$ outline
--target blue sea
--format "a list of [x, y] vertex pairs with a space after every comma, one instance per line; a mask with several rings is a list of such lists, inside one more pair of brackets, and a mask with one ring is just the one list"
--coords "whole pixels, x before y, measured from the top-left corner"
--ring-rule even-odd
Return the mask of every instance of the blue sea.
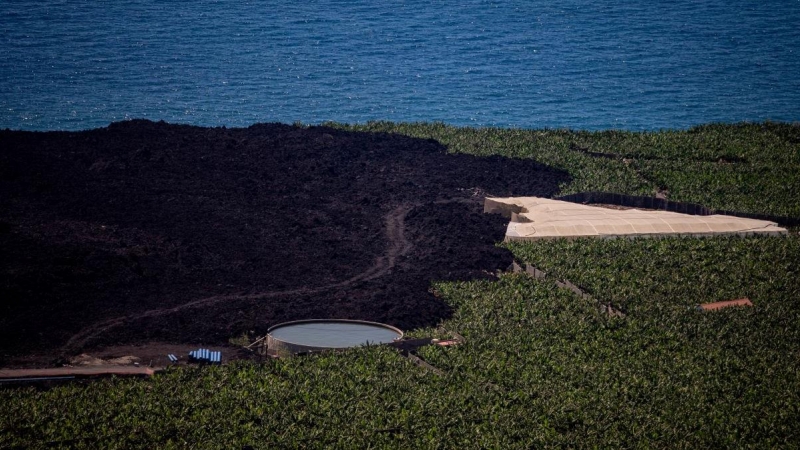
[[35, 130], [75, 130], [107, 126], [111, 121], [139, 118], [200, 125], [241, 127], [260, 122], [294, 122], [439, 121], [457, 125], [501, 127], [646, 130], [688, 127], [707, 122], [800, 121], [800, 1], [754, 0], [655, 0], [604, 2], [567, 0], [535, 1], [303, 1], [53, 1], [1, 0], [0, 5], [0, 128]]

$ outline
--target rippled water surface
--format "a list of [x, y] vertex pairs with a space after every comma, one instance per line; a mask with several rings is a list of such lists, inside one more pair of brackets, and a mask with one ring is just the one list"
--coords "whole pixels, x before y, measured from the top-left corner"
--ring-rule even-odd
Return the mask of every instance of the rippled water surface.
[[242, 1], [5, 1], [0, 2], [2, 49], [0, 53], [0, 127], [18, 129], [85, 129], [130, 117], [206, 125], [246, 126], [255, 122], [364, 122], [369, 120], [438, 121], [463, 125], [636, 129], [679, 128], [712, 121], [800, 120], [800, 1], [699, 0], [594, 2], [573, 0], [500, 2], [360, 1], [250, 2]]

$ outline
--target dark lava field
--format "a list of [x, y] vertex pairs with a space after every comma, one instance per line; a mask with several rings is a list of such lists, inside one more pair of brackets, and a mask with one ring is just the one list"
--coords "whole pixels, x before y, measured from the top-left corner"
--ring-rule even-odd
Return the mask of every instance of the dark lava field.
[[405, 329], [434, 325], [452, 313], [450, 307], [430, 293], [430, 280], [463, 280], [488, 277], [511, 264], [511, 253], [495, 246], [504, 237], [505, 219], [481, 213], [483, 197], [521, 195], [552, 196], [568, 178], [567, 173], [526, 160], [451, 154], [439, 142], [389, 134], [342, 131], [334, 128], [263, 124], [241, 129], [207, 128], [134, 120], [84, 132], [0, 132], [0, 366], [26, 355], [60, 356], [104, 346], [153, 342], [220, 344], [249, 330], [261, 335], [271, 326], [284, 321], [311, 318], [342, 318], [380, 321]]

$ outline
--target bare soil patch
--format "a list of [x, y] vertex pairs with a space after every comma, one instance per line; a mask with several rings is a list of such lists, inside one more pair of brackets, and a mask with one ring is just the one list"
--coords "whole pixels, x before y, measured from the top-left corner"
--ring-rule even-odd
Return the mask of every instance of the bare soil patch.
[[510, 253], [494, 245], [503, 238], [506, 223], [501, 217], [481, 214], [483, 193], [499, 196], [552, 196], [568, 178], [565, 173], [527, 160], [449, 154], [439, 142], [388, 134], [351, 132], [322, 127], [303, 128], [279, 124], [259, 124], [245, 129], [203, 128], [136, 120], [84, 132], [0, 132], [0, 365], [33, 364], [109, 347], [147, 343], [222, 345], [243, 332], [263, 333], [267, 328], [282, 321], [313, 318], [369, 319], [407, 329], [435, 324], [452, 313], [446, 304], [429, 293], [430, 280], [486, 277], [511, 263]]

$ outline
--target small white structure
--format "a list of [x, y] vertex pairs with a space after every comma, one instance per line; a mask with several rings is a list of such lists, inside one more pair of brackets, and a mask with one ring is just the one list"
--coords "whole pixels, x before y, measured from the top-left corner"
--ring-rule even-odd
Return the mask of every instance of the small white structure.
[[746, 235], [759, 234], [776, 235], [787, 234], [787, 230], [778, 226], [775, 222], [723, 215], [691, 215], [658, 210], [616, 209], [535, 197], [513, 197], [509, 198], [485, 198], [484, 212], [500, 214], [511, 219], [506, 232], [506, 240], [521, 241], [554, 238], [600, 237], [640, 237], [671, 235], [711, 236], [718, 235]]

